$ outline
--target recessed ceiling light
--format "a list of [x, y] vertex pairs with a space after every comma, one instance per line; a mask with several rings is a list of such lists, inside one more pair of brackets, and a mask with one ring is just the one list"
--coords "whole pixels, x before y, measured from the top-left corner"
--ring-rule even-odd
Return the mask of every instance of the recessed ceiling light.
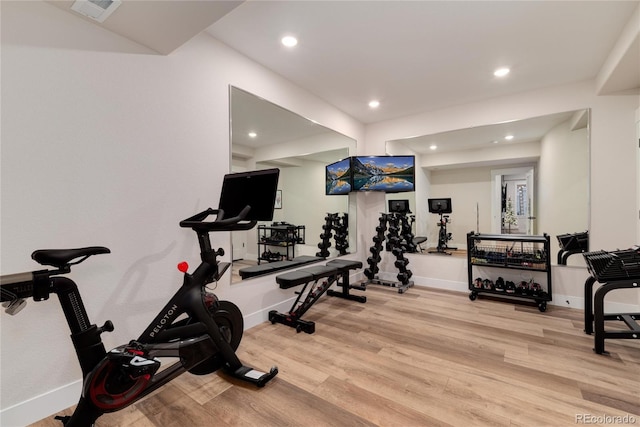
[[509, 68], [503, 67], [504, 68], [499, 68], [494, 71], [494, 76], [499, 77], [503, 77], [509, 74], [510, 70]]
[[433, 144], [428, 147], [432, 150], [436, 150], [437, 149], [437, 145], [435, 144]]
[[253, 138], [257, 137], [257, 133], [255, 132], [249, 132], [248, 135], [250, 138]]
[[504, 139], [506, 140], [510, 140], [514, 139], [514, 136], [512, 135], [506, 135]]
[[368, 104], [370, 108], [378, 108], [380, 104], [381, 103], [377, 100], [373, 100], [368, 103]]
[[500, 142], [497, 140], [492, 141], [493, 144], [497, 144]]
[[292, 36], [286, 36], [281, 39], [281, 42], [284, 46], [289, 47], [293, 47], [297, 45], [298, 41], [296, 37]]

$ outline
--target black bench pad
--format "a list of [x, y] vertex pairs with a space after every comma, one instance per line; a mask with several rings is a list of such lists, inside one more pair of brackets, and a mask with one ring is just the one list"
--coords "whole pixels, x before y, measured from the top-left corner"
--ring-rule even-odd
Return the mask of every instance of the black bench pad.
[[276, 281], [282, 289], [286, 289], [314, 281], [324, 277], [329, 277], [338, 273], [338, 269], [334, 267], [324, 266], [313, 266], [307, 268], [286, 273], [276, 276]]
[[272, 273], [279, 271], [296, 267], [315, 262], [322, 261], [324, 258], [313, 256], [309, 256], [303, 255], [287, 261], [279, 261], [241, 268], [239, 272], [242, 279], [246, 279]]
[[350, 270], [359, 269], [363, 267], [363, 263], [361, 261], [353, 260], [339, 259], [335, 259], [330, 261], [325, 265], [332, 267], [338, 268], [342, 272]]

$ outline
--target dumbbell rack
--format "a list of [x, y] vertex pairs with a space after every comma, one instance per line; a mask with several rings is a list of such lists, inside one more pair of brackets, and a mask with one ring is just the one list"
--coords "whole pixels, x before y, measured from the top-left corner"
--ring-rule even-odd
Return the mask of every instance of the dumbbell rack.
[[[399, 227], [399, 217], [395, 214], [382, 213], [379, 219], [379, 224], [376, 228], [377, 233], [373, 238], [374, 245], [370, 249], [371, 255], [367, 260], [369, 267], [365, 269], [364, 273], [368, 280], [365, 284], [374, 284], [397, 288], [399, 293], [403, 293], [415, 284], [410, 279], [413, 273], [407, 267], [409, 260], [404, 257], [404, 251], [400, 244]], [[389, 224], [388, 243], [386, 249], [392, 252], [396, 259], [394, 263], [399, 272], [397, 276], [398, 281], [393, 281], [383, 280], [377, 277], [379, 270], [378, 264], [381, 260], [380, 254], [383, 249], [383, 243], [385, 240], [385, 231], [387, 231], [387, 224]]]
[[333, 236], [332, 231], [334, 218], [337, 214], [328, 213], [325, 219], [325, 223], [322, 227], [323, 231], [320, 235], [321, 242], [317, 246], [321, 250], [315, 254], [319, 257], [325, 258], [329, 257], [330, 253], [327, 249], [332, 245], [330, 240]]
[[315, 254], [316, 256], [326, 258], [330, 256], [328, 249], [331, 245], [331, 238], [335, 236], [335, 244], [340, 256], [348, 254], [347, 250], [349, 246], [348, 241], [348, 214], [344, 213], [341, 219], [338, 213], [328, 213], [325, 217], [325, 223], [322, 227], [323, 231], [320, 235], [321, 240], [317, 247], [321, 250]]
[[570, 255], [588, 252], [589, 244], [589, 232], [587, 231], [579, 233], [557, 235], [557, 238], [560, 249], [557, 255], [557, 265], [567, 265], [567, 260]]
[[[590, 275], [585, 284], [585, 333], [590, 335], [594, 333], [594, 351], [598, 354], [608, 354], [605, 350], [605, 339], [640, 339], [640, 313], [622, 313], [608, 314], [604, 312], [604, 298], [610, 292], [617, 289], [640, 289], [640, 246], [630, 249], [611, 252], [599, 251], [583, 253]], [[605, 321], [622, 321], [630, 330], [605, 330]], [[596, 281], [602, 284], [594, 293], [593, 289]]]
[[335, 245], [340, 255], [344, 255], [348, 254], [348, 249], [349, 245], [348, 240], [348, 213], [343, 213], [342, 217], [335, 216], [334, 221], [334, 229]]

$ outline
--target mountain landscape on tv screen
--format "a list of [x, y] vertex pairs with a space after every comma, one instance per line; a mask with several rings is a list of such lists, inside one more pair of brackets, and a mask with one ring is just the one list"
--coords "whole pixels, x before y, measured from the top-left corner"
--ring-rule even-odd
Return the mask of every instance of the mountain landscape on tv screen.
[[354, 190], [359, 191], [372, 191], [399, 192], [414, 191], [414, 177], [415, 169], [413, 157], [391, 156], [387, 157], [381, 156], [379, 157], [361, 158], [353, 157], [351, 166], [353, 179]]
[[350, 178], [351, 171], [349, 167], [345, 167], [347, 168], [338, 168], [334, 169], [330, 168], [327, 169], [327, 179], [332, 181], [343, 180], [349, 180]]
[[348, 159], [326, 166], [326, 194], [331, 195], [348, 194], [351, 190], [351, 175], [350, 162]]
[[385, 160], [392, 158], [379, 157], [370, 159], [354, 158], [353, 161], [352, 168], [354, 177], [379, 176], [414, 176], [414, 165], [407, 162], [399, 161], [395, 157], [393, 161], [385, 162]]

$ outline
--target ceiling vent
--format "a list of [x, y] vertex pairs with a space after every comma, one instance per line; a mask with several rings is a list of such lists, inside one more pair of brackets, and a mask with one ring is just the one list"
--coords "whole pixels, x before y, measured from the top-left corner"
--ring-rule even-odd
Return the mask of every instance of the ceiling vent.
[[76, 0], [71, 7], [72, 10], [81, 14], [91, 19], [102, 23], [119, 7], [122, 2], [121, 0]]

